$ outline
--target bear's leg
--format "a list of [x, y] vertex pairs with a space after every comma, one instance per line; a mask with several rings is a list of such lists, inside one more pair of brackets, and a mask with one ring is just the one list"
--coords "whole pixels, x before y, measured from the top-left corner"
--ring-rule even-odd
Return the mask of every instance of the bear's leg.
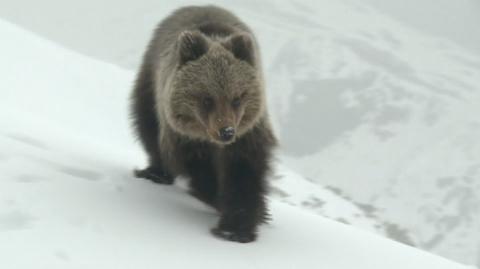
[[158, 139], [159, 135], [160, 127], [155, 108], [155, 104], [153, 83], [153, 79], [149, 70], [144, 63], [138, 76], [132, 98], [132, 117], [134, 121], [135, 130], [149, 158], [149, 163], [148, 167], [142, 170], [135, 170], [134, 173], [136, 177], [148, 179], [154, 182], [164, 184], [172, 184], [174, 180], [174, 176], [170, 175], [162, 164]]
[[216, 209], [217, 209], [217, 181], [215, 171], [210, 157], [205, 159], [195, 158], [187, 162], [187, 167], [188, 173], [190, 177], [190, 194], [203, 202]]
[[244, 243], [254, 241], [257, 235], [257, 226], [261, 223], [265, 221], [267, 214], [265, 200], [266, 185], [264, 177], [268, 168], [268, 164], [267, 155], [261, 154], [253, 155], [247, 155], [253, 157], [239, 157], [236, 155], [229, 157], [224, 164], [225, 173], [220, 186], [221, 190], [219, 198], [219, 205], [221, 216], [218, 226], [212, 230], [213, 234], [227, 240], [240, 242]]
[[140, 137], [149, 158], [149, 165], [144, 169], [134, 171], [134, 175], [139, 178], [147, 179], [160, 184], [174, 184], [174, 177], [167, 172], [162, 163], [160, 155], [160, 151], [157, 139], [157, 133], [158, 127], [155, 128], [154, 125], [147, 125], [147, 122], [143, 121], [143, 122], [139, 124], [139, 128], [144, 130], [140, 132]]

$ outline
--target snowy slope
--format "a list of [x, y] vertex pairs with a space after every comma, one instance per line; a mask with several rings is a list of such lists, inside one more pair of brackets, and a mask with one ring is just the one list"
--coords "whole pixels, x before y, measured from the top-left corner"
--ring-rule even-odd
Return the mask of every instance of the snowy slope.
[[[233, 10], [253, 28], [260, 39], [273, 113], [286, 157], [282, 159], [291, 168], [303, 174], [293, 179], [276, 175], [274, 195], [286, 202], [338, 220], [381, 233], [395, 239], [464, 263], [480, 265], [480, 176], [479, 109], [480, 57], [441, 38], [431, 37], [368, 6], [362, 1], [295, 0], [193, 1], [180, 0], [170, 1], [147, 0], [141, 1], [89, 0], [72, 2], [49, 0], [37, 2], [21, 0], [2, 4], [0, 15], [14, 19], [69, 47], [117, 64], [135, 69], [154, 25], [172, 10], [183, 5], [197, 3], [215, 3]], [[427, 9], [415, 4], [411, 12], [432, 12], [441, 8]], [[457, 14], [454, 10], [448, 10], [448, 18]], [[471, 13], [477, 10], [472, 1]], [[407, 9], [409, 1], [400, 3]]]
[[68, 51], [4, 22], [0, 22], [0, 30], [3, 35], [0, 70], [5, 77], [0, 82], [3, 97], [0, 101], [0, 169], [0, 268], [140, 268], [188, 268], [192, 267], [267, 268], [447, 268], [452, 269], [465, 267], [410, 247], [363, 232], [351, 227], [319, 217], [277, 201], [271, 201], [274, 222], [262, 228], [259, 242], [246, 245], [237, 244], [214, 239], [207, 231], [217, 221], [214, 212], [187, 196], [182, 188], [161, 186], [132, 178], [130, 172], [133, 165], [140, 162], [140, 155], [128, 137], [126, 117], [126, 99], [132, 75], [112, 66], [92, 60]]
[[[304, 23], [293, 29], [285, 31], [278, 38], [259, 27], [262, 37], [270, 39], [265, 44], [275, 44], [279, 50], [267, 60], [270, 86], [280, 93], [272, 96], [276, 113], [281, 115], [278, 126], [289, 158], [285, 161], [293, 168], [319, 183], [337, 188], [357, 202], [369, 205], [377, 219], [384, 223], [396, 223], [403, 231], [399, 237], [408, 236], [414, 245], [466, 263], [480, 265], [480, 194], [480, 119], [480, 58], [445, 41], [426, 37], [363, 5], [327, 4], [328, 8], [315, 8], [314, 2], [302, 1], [302, 8], [298, 7], [299, 2], [278, 6], [277, 14], [287, 16], [289, 22], [301, 18]], [[315, 16], [308, 16], [306, 10], [315, 10]], [[395, 233], [388, 236], [399, 239]], [[314, 117], [316, 121], [305, 120]]]
[[[346, 1], [304, 1], [264, 2], [261, 7], [253, 8], [255, 0], [234, 4], [240, 15], [250, 23], [258, 33], [263, 50], [271, 102], [285, 155], [284, 162], [310, 179], [340, 193], [362, 207], [365, 213], [382, 228], [377, 230], [390, 237], [468, 264], [480, 265], [480, 144], [480, 57], [444, 40], [428, 37], [367, 6]], [[362, 220], [353, 219], [350, 223], [361, 226]], [[268, 17], [263, 11], [269, 8]], [[322, 200], [322, 195], [312, 199]]]

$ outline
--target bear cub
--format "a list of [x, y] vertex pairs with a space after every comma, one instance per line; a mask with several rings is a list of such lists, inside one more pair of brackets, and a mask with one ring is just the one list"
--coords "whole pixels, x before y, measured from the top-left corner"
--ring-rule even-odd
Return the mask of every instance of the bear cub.
[[189, 178], [190, 194], [216, 209], [220, 215], [219, 223], [211, 232], [222, 239], [240, 242], [250, 242], [256, 239], [258, 226], [268, 218], [265, 198], [266, 192], [266, 178], [273, 149], [277, 143], [270, 124], [266, 106], [264, 83], [258, 46], [252, 31], [238, 18], [227, 10], [212, 6], [183, 7], [174, 12], [159, 24], [144, 56], [131, 97], [131, 111], [135, 131], [150, 161], [145, 169], [135, 171], [135, 176], [163, 184], [172, 184], [176, 176], [183, 175]]

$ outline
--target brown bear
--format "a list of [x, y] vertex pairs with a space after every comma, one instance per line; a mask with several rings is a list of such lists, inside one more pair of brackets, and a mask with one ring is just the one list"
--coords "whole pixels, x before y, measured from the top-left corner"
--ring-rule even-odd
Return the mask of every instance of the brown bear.
[[136, 176], [164, 184], [172, 184], [176, 175], [184, 175], [190, 178], [190, 193], [219, 211], [220, 219], [217, 227], [211, 230], [215, 235], [228, 240], [240, 242], [249, 242], [256, 239], [258, 225], [265, 221], [268, 215], [266, 205], [266, 178], [273, 149], [277, 143], [270, 124], [266, 106], [264, 83], [258, 47], [251, 30], [231, 12], [215, 6], [193, 6], [182, 8], [174, 12], [159, 24], [145, 54], [132, 94], [132, 116], [135, 130], [149, 158], [148, 168], [134, 171]]

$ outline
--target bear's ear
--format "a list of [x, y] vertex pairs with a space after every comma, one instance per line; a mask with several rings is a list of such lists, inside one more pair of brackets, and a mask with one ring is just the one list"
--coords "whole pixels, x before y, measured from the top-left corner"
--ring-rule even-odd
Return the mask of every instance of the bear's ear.
[[198, 59], [208, 51], [208, 42], [204, 36], [200, 32], [192, 31], [184, 31], [179, 35], [178, 44], [179, 53], [180, 61], [180, 66], [190, 61]]
[[247, 33], [239, 33], [241, 34], [236, 34], [229, 38], [224, 44], [225, 48], [231, 51], [236, 58], [245, 61], [253, 66], [255, 65], [255, 54], [254, 43], [253, 39], [251, 35]]

